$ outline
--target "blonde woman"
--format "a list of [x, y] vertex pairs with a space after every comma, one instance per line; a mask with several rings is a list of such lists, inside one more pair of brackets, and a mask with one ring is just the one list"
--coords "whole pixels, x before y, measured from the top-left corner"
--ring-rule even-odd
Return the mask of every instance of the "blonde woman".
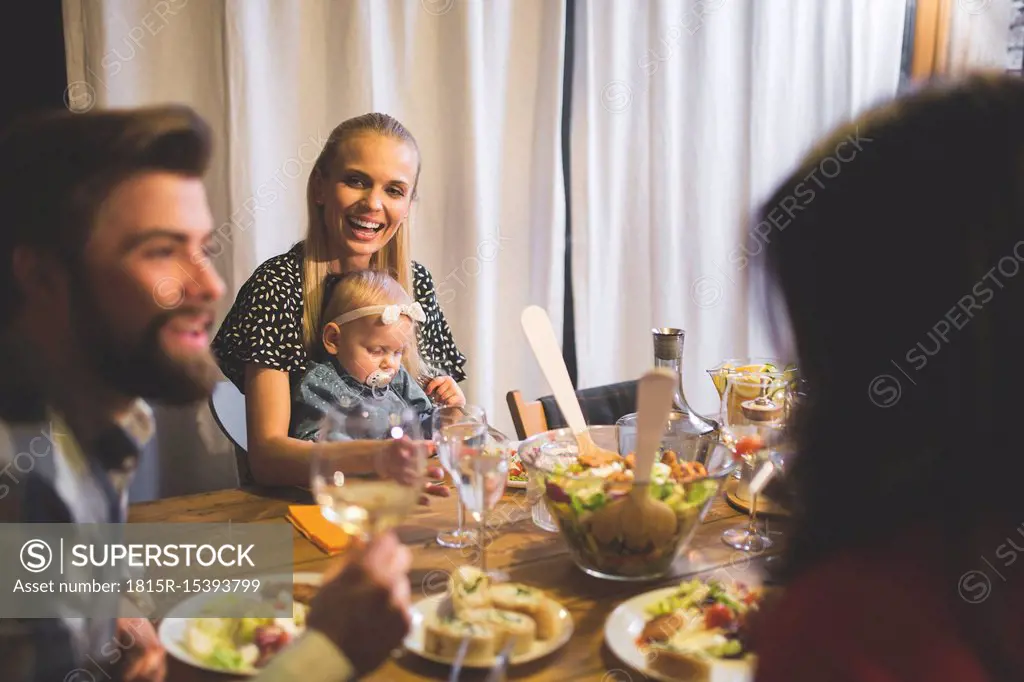
[[[268, 485], [307, 485], [309, 478], [308, 459], [313, 443], [289, 437], [292, 396], [319, 346], [325, 285], [329, 276], [365, 269], [384, 270], [419, 302], [425, 317], [418, 334], [418, 354], [423, 364], [423, 371], [411, 371], [429, 397], [439, 398], [451, 383], [463, 380], [466, 359], [458, 349], [437, 301], [433, 280], [426, 268], [409, 259], [409, 218], [421, 168], [418, 147], [412, 135], [394, 118], [374, 112], [345, 121], [332, 131], [310, 174], [306, 192], [309, 218], [306, 238], [287, 252], [262, 263], [242, 288], [211, 346], [225, 375], [245, 394], [248, 431], [248, 472], [241, 472], [242, 478]], [[372, 461], [380, 445], [369, 440], [333, 444], [350, 460], [352, 472], [373, 471]]]

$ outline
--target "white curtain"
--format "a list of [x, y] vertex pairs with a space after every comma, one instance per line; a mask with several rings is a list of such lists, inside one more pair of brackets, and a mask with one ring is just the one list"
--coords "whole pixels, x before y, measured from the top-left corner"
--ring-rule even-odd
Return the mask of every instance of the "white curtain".
[[1009, 27], [1018, 11], [1011, 0], [961, 0], [952, 7], [950, 22], [947, 61], [947, 73], [956, 76], [982, 69], [1002, 72], [1008, 68], [1007, 51], [1010, 34]]
[[756, 254], [759, 245], [746, 239], [751, 214], [819, 135], [872, 104], [895, 94], [899, 82], [905, 3], [895, 0], [775, 0], [592, 0], [578, 3], [573, 94], [571, 172], [572, 264], [580, 385], [589, 386], [635, 378], [653, 364], [652, 327], [680, 327], [686, 330], [684, 377], [687, 396], [698, 411], [717, 412], [717, 394], [704, 371], [726, 357], [774, 354], [761, 314], [761, 295], [752, 289], [743, 249]]
[[[217, 266], [228, 282], [227, 308], [241, 284], [261, 261], [284, 251], [305, 235], [305, 179], [330, 130], [344, 119], [373, 110], [397, 116], [417, 138], [422, 154], [420, 197], [413, 218], [413, 256], [433, 272], [441, 305], [467, 358], [465, 391], [469, 400], [484, 405], [499, 429], [513, 432], [503, 395], [513, 387], [535, 396], [546, 391], [518, 325], [518, 311], [533, 302], [557, 312], [562, 306], [565, 216], [559, 140], [565, 24], [564, 3], [545, 0], [63, 0], [72, 106], [81, 108], [183, 102], [194, 106], [213, 126], [218, 150], [207, 185], [219, 230]], [[159, 488], [162, 494], [229, 485], [233, 459], [205, 411], [200, 412], [198, 434], [195, 412], [161, 410], [161, 449], [170, 465]]]

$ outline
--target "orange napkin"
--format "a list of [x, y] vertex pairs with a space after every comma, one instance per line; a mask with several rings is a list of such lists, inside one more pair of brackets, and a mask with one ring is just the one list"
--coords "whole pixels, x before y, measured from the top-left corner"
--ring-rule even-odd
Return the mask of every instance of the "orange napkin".
[[339, 554], [351, 544], [352, 538], [341, 529], [324, 518], [318, 505], [289, 505], [287, 519], [295, 528], [320, 549], [330, 555]]

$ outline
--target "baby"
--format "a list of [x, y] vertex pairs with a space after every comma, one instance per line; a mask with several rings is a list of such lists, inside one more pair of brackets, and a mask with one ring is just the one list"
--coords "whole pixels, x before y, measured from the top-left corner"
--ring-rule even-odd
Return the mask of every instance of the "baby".
[[[448, 406], [464, 406], [466, 397], [450, 375], [431, 378], [424, 389], [419, 384], [428, 377], [416, 350], [416, 323], [424, 321], [424, 312], [395, 279], [380, 271], [364, 270], [349, 273], [338, 279], [333, 289], [325, 293], [327, 301], [324, 307], [322, 338], [324, 357], [311, 363], [294, 394], [290, 431], [293, 437], [306, 440], [317, 440], [322, 419], [331, 409], [357, 407], [385, 414], [398, 413], [410, 407], [420, 414], [425, 437], [429, 437], [430, 422], [433, 406], [428, 394], [441, 404]], [[383, 428], [376, 438], [383, 439], [388, 436]]]

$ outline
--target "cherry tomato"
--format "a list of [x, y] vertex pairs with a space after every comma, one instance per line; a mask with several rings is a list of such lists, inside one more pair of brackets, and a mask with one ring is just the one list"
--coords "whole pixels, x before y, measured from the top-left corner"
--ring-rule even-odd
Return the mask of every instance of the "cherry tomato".
[[715, 604], [705, 610], [704, 619], [704, 624], [707, 629], [720, 628], [728, 629], [735, 620], [735, 615], [731, 608], [722, 604]]
[[735, 450], [735, 456], [740, 457], [753, 453], [763, 448], [764, 444], [762, 438], [756, 434], [749, 436], [745, 436], [736, 443]]

